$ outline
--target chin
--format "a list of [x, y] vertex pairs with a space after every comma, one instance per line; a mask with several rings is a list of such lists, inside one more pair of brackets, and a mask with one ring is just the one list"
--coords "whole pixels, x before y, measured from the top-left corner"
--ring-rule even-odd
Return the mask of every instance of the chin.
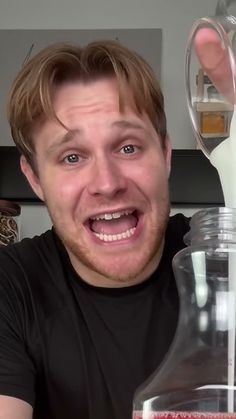
[[83, 246], [76, 241], [66, 240], [64, 243], [67, 249], [73, 266], [78, 274], [87, 282], [97, 286], [105, 286], [109, 287], [122, 286], [126, 286], [141, 282], [149, 277], [158, 265], [162, 252], [164, 239], [163, 234], [151, 235], [149, 241], [144, 238], [135, 245], [121, 249], [113, 249], [112, 253], [98, 246]]
[[162, 207], [162, 212], [156, 212], [147, 224], [145, 221], [136, 228], [136, 232], [132, 237], [115, 244], [104, 243], [96, 239], [88, 230], [82, 227], [73, 231], [67, 231], [67, 234], [62, 234], [67, 230], [60, 224], [56, 229], [68, 252], [72, 264], [75, 270], [82, 279], [87, 282], [97, 286], [112, 287], [125, 286], [143, 281], [151, 275], [158, 265], [162, 254], [163, 248], [165, 231], [169, 216], [167, 205]]

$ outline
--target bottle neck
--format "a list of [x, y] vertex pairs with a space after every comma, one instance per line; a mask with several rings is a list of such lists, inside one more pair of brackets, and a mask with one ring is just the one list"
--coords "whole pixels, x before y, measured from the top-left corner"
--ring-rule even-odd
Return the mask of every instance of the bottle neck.
[[190, 231], [184, 236], [184, 240], [185, 244], [190, 245], [204, 245], [210, 242], [215, 241], [223, 243], [236, 243], [236, 209], [232, 208], [222, 207], [215, 207], [202, 210], [194, 214], [190, 222]]

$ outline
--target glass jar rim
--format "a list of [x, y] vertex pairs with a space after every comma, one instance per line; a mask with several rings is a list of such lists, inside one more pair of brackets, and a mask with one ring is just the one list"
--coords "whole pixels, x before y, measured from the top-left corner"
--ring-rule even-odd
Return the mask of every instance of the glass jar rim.
[[236, 215], [236, 208], [232, 208], [219, 206], [218, 207], [214, 206], [212, 207], [207, 207], [200, 210], [193, 214], [193, 215], [190, 222], [191, 223], [197, 222], [198, 220], [205, 219], [209, 218], [215, 215], [216, 216], [220, 216], [220, 215], [224, 216], [231, 215]]

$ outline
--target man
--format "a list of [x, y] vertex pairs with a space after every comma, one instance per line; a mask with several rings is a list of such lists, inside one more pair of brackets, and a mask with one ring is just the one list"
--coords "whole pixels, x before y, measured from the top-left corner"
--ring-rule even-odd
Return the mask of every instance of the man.
[[40, 52], [21, 70], [12, 87], [9, 103], [9, 120], [14, 140], [21, 153], [21, 168], [35, 192], [46, 204], [53, 223], [53, 229], [42, 235], [2, 249], [0, 255], [0, 418], [19, 419], [39, 418], [48, 419], [126, 419], [131, 418], [134, 392], [160, 364], [169, 348], [175, 332], [178, 316], [178, 297], [171, 265], [172, 257], [184, 246], [182, 238], [188, 228], [188, 221], [181, 215], [169, 218], [168, 178], [170, 170], [171, 148], [166, 126], [163, 97], [152, 70], [141, 57], [117, 43], [105, 41], [92, 43], [83, 48], [67, 45], [54, 45]]

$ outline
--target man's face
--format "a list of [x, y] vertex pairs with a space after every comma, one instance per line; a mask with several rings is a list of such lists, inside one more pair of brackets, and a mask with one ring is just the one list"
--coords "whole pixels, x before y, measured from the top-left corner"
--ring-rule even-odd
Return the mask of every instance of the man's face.
[[168, 140], [165, 153], [159, 138], [147, 115], [137, 115], [132, 106], [127, 91], [127, 105], [124, 112], [120, 113], [116, 80], [106, 79], [89, 83], [71, 82], [60, 86], [54, 93], [54, 108], [58, 117], [68, 130], [55, 121], [48, 120], [35, 130], [34, 137], [36, 154], [37, 176], [22, 157], [21, 161], [22, 169], [38, 196], [46, 202], [55, 229], [67, 248], [73, 266], [84, 280], [94, 285], [115, 287], [133, 284], [146, 279], [158, 265], [162, 252], [166, 225], [169, 213], [168, 181], [170, 157], [170, 148]]

